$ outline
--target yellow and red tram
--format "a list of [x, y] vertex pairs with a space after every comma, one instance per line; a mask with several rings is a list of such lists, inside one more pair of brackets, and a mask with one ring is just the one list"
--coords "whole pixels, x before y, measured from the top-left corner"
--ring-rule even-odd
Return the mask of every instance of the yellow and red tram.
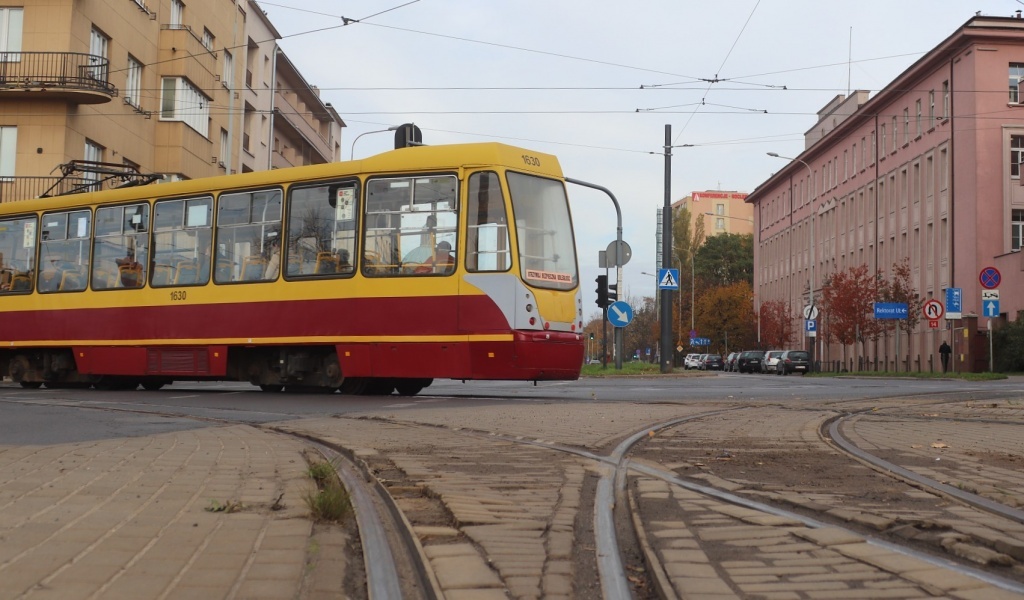
[[9, 377], [23, 386], [97, 385], [157, 388], [177, 380], [246, 380], [266, 390], [305, 388], [360, 393], [416, 393], [434, 379], [554, 380], [578, 378], [583, 358], [582, 304], [571, 217], [561, 170], [556, 157], [496, 143], [403, 148], [361, 160], [44, 198], [0, 205], [0, 361]]

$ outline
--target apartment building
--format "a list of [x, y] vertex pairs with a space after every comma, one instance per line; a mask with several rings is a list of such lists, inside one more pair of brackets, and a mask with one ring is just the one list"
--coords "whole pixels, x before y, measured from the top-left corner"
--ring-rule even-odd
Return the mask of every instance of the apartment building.
[[704, 219], [704, 229], [706, 237], [724, 233], [741, 234], [753, 234], [753, 206], [744, 202], [749, 194], [733, 191], [709, 190], [706, 191], [695, 191], [672, 205], [673, 211], [685, 208], [691, 212], [691, 227], [695, 226], [697, 219]]
[[[10, 201], [65, 191], [79, 185], [102, 187], [123, 183], [119, 167], [173, 179], [188, 179], [286, 166], [327, 162], [340, 159], [341, 118], [305, 80], [276, 44], [280, 35], [254, 0], [218, 0], [205, 2], [177, 0], [23, 0], [16, 5], [0, 6], [0, 201]], [[104, 173], [76, 173], [59, 184], [60, 166], [80, 160], [108, 163]]]
[[[846, 366], [870, 365], [882, 369], [934, 370], [939, 360], [937, 350], [943, 339], [953, 343], [958, 368], [972, 370], [988, 369], [982, 348], [988, 310], [994, 325], [1019, 318], [1024, 307], [1024, 254], [1020, 253], [1024, 232], [1024, 190], [1021, 186], [1021, 160], [1024, 155], [1024, 101], [1019, 84], [1024, 75], [1024, 19], [976, 15], [872, 97], [862, 91], [833, 99], [810, 130], [805, 151], [792, 158], [768, 154], [789, 161], [745, 199], [755, 208], [755, 303], [779, 300], [790, 303], [795, 337], [812, 343], [820, 360], [844, 360]], [[895, 264], [908, 259], [913, 283], [922, 300], [944, 300], [947, 288], [962, 288], [962, 321], [922, 319], [908, 341], [904, 333], [900, 350], [896, 335], [844, 348], [826, 342], [827, 336], [805, 339], [802, 309], [820, 295], [822, 284], [829, 275], [862, 265], [888, 279]], [[982, 293], [991, 298], [979, 275], [990, 268], [1000, 271], [999, 302], [983, 304]], [[819, 316], [819, 330], [827, 328], [828, 314]]]

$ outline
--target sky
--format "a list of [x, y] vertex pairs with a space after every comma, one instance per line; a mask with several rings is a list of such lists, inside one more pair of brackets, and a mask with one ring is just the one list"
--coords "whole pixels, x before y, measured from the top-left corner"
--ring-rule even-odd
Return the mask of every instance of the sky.
[[[857, 90], [878, 91], [975, 15], [1012, 16], [1024, 7], [1024, 0], [864, 0], [840, 4], [815, 0], [636, 0], [273, 0], [260, 3], [281, 35], [280, 46], [325, 102], [332, 103], [347, 125], [342, 134], [342, 159], [366, 157], [393, 148], [393, 133], [364, 134], [411, 121], [422, 130], [424, 144], [496, 141], [556, 155], [566, 176], [610, 188], [623, 210], [623, 238], [633, 250], [620, 287], [632, 299], [655, 294], [656, 251], [656, 217], [665, 200], [665, 125], [672, 131], [670, 197], [673, 202], [699, 190], [729, 190], [749, 193], [787, 163], [766, 153], [795, 157], [804, 150], [803, 134], [816, 124], [816, 113], [838, 95]], [[617, 223], [613, 203], [601, 192], [569, 185], [586, 321], [600, 313], [594, 304], [599, 252], [615, 240]]]

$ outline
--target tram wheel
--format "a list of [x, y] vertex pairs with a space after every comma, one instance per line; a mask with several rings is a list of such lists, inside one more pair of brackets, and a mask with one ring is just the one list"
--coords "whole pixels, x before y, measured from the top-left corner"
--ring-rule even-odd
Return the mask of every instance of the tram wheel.
[[365, 393], [366, 395], [379, 396], [390, 396], [395, 389], [395, 384], [394, 380], [385, 378], [375, 378], [369, 380]]
[[368, 383], [365, 378], [361, 378], [345, 377], [338, 389], [342, 395], [360, 395], [364, 393]]
[[165, 382], [153, 381], [146, 381], [141, 384], [144, 390], [149, 391], [157, 391], [161, 389], [165, 386]]
[[395, 388], [398, 394], [402, 396], [414, 396], [432, 383], [432, 379], [408, 379], [406, 380], [398, 380], [396, 383]]
[[262, 392], [275, 393], [281, 392], [284, 388], [284, 385], [272, 384], [263, 384], [259, 386]]
[[27, 389], [38, 389], [42, 386], [42, 382], [34, 381], [19, 381], [21, 387]]

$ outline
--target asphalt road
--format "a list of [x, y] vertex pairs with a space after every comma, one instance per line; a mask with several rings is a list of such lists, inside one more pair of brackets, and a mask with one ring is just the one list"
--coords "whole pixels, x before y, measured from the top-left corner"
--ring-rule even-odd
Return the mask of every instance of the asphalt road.
[[1024, 377], [984, 383], [947, 380], [788, 377], [729, 374], [690, 374], [683, 376], [585, 378], [574, 382], [476, 382], [438, 381], [415, 397], [381, 397], [276, 393], [264, 393], [245, 383], [179, 382], [158, 392], [57, 389], [26, 390], [14, 384], [0, 384], [0, 444], [51, 444], [148, 435], [214, 425], [226, 421], [256, 424], [301, 418], [321, 417], [369, 410], [484, 405], [513, 402], [546, 403], [570, 403], [594, 401], [654, 403], [722, 400], [760, 402], [839, 401], [917, 395], [944, 395], [951, 398], [1024, 397]]

